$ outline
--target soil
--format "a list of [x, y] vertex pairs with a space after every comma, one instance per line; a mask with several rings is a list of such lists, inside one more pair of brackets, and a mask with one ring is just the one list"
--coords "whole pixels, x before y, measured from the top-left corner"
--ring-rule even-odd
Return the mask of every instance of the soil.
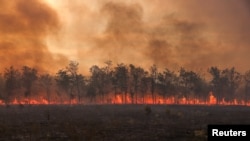
[[160, 141], [164, 140], [179, 141], [207, 141], [207, 124], [250, 124], [250, 107], [244, 106], [226, 106], [174, 105], [11, 105], [9, 106], [0, 106], [0, 141]]

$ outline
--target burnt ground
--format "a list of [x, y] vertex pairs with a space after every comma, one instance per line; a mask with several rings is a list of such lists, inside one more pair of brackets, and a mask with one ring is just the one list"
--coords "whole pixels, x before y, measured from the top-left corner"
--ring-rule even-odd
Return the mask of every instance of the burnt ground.
[[183, 141], [207, 141], [207, 124], [250, 124], [250, 107], [240, 106], [202, 106], [168, 105], [149, 105], [149, 107], [142, 105], [59, 105], [52, 105], [48, 106], [44, 105], [19, 105], [13, 106], [0, 106], [0, 141], [129, 141], [156, 141], [160, 140]]

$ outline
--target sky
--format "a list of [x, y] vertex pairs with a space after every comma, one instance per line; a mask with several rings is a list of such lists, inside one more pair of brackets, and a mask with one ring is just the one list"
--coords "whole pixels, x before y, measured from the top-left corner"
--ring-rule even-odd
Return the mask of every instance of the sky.
[[119, 63], [132, 64], [147, 69], [154, 64], [160, 68], [168, 68], [173, 70], [177, 70], [181, 67], [196, 71], [205, 71], [212, 66], [216, 66], [222, 69], [227, 68], [235, 67], [237, 71], [244, 72], [250, 69], [250, 38], [250, 2], [246, 0], [211, 0], [207, 1], [195, 0], [125, 0], [19, 0], [0, 0], [0, 57], [2, 70], [7, 67], [12, 66], [20, 67], [24, 65], [35, 67], [42, 72], [49, 72], [54, 73], [58, 70], [65, 67], [71, 60], [79, 62], [79, 71], [88, 74], [90, 66], [97, 65], [103, 66], [105, 61], [111, 60], [114, 66]]

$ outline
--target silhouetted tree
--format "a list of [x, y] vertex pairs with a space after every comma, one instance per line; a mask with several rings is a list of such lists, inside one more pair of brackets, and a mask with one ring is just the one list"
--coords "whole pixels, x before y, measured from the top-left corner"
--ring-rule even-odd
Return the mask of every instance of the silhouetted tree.
[[208, 93], [207, 86], [204, 78], [203, 78], [197, 73], [193, 71], [188, 71], [183, 68], [181, 68], [179, 78], [180, 84], [180, 88], [183, 95], [181, 95], [187, 98], [187, 99], [192, 98], [197, 98], [206, 97], [206, 96]]
[[76, 96], [78, 96], [78, 102], [80, 102], [80, 98], [82, 94], [82, 88], [83, 88], [85, 84], [83, 75], [79, 74], [78, 73], [78, 69], [79, 63], [75, 61], [70, 61], [70, 62], [66, 68], [64, 69], [59, 70], [56, 75], [56, 80], [57, 84], [59, 87], [61, 89], [69, 96], [70, 104], [74, 98], [75, 99]]
[[189, 71], [183, 68], [180, 69], [179, 73], [176, 73], [167, 69], [159, 71], [155, 64], [150, 67], [148, 72], [143, 69], [132, 64], [128, 65], [122, 63], [112, 68], [112, 61], [106, 61], [104, 66], [102, 67], [95, 65], [90, 68], [91, 75], [87, 78], [78, 72], [79, 62], [71, 61], [65, 68], [58, 71], [55, 76], [47, 74], [41, 74], [38, 80], [38, 73], [36, 69], [25, 66], [19, 71], [13, 67], [7, 68], [2, 76], [0, 74], [0, 99], [4, 99], [7, 103], [16, 98], [19, 100], [20, 94], [24, 93], [25, 98], [30, 98], [35, 91], [37, 87], [33, 87], [39, 82], [46, 93], [46, 97], [49, 103], [51, 102], [53, 83], [55, 79], [58, 94], [64, 93], [65, 95], [59, 95], [62, 101], [64, 96], [70, 99], [71, 103], [73, 99], [77, 99], [80, 104], [83, 97], [90, 98], [91, 102], [96, 102], [96, 98], [100, 98], [103, 103], [110, 102], [109, 94], [115, 94], [115, 98], [118, 93], [121, 94], [123, 103], [127, 103], [127, 99], [130, 98], [132, 103], [138, 103], [140, 99], [144, 104], [146, 95], [152, 98], [153, 103], [156, 103], [157, 96], [161, 96], [165, 101], [167, 97], [173, 97], [177, 98], [184, 97], [188, 99], [191, 98], [196, 98], [203, 99], [208, 98], [209, 91], [212, 91], [217, 99], [218, 103], [225, 100], [227, 101], [231, 101], [235, 98], [237, 94], [244, 93], [246, 102], [249, 98], [250, 88], [250, 71], [246, 72], [243, 76], [233, 68], [228, 68], [220, 70], [216, 67], [209, 68], [208, 71], [212, 77], [211, 81], [207, 82], [200, 74], [194, 71]]
[[5, 84], [4, 79], [1, 73], [0, 75], [0, 100], [4, 100], [4, 86]]
[[211, 67], [209, 71], [210, 73], [213, 77], [212, 81], [210, 82], [218, 100], [219, 103], [223, 98], [228, 101], [232, 100], [234, 97], [236, 91], [239, 85], [239, 83], [241, 79], [241, 77], [240, 73], [235, 70], [235, 68], [220, 70], [216, 67]]
[[51, 75], [47, 74], [42, 74], [44, 75], [40, 75], [39, 79], [40, 83], [44, 89], [45, 89], [47, 98], [48, 104], [50, 104], [51, 96], [51, 90], [53, 78]]
[[9, 103], [12, 97], [15, 93], [17, 89], [19, 89], [21, 85], [20, 80], [21, 75], [19, 71], [12, 66], [10, 68], [6, 68], [4, 73], [5, 87], [5, 91], [6, 93], [4, 97], [6, 103]]
[[148, 92], [151, 81], [151, 79], [148, 75], [148, 72], [146, 71], [142, 71], [144, 72], [140, 75], [142, 75], [139, 86], [139, 91], [141, 95], [142, 99], [142, 102], [144, 105], [145, 101], [145, 96], [147, 93]]
[[124, 94], [124, 98], [122, 98], [124, 103], [128, 102], [127, 101], [127, 97], [128, 85], [128, 69], [126, 65], [122, 63], [123, 64], [118, 64], [115, 68], [114, 74], [115, 84], [122, 94]]
[[66, 66], [66, 70], [68, 73], [70, 82], [69, 84], [69, 88], [70, 104], [71, 102], [75, 97], [77, 95], [79, 96], [80, 95], [80, 91], [79, 87], [76, 86], [80, 85], [77, 83], [79, 82], [78, 79], [78, 69], [79, 63], [75, 61], [69, 61], [71, 62], [67, 65], [69, 66]]
[[71, 81], [70, 83], [70, 77], [67, 71], [65, 70], [61, 70], [63, 69], [59, 70], [56, 74], [56, 83], [58, 87], [60, 96], [61, 98], [62, 96], [60, 92], [61, 91], [65, 93], [67, 95], [69, 95], [70, 91], [71, 83], [70, 85]]
[[164, 102], [165, 103], [166, 96], [174, 96], [174, 94], [176, 91], [176, 86], [178, 82], [178, 78], [177, 78], [176, 74], [168, 69], [166, 69], [162, 72], [164, 73], [159, 73], [158, 76], [159, 83], [158, 84], [159, 94], [163, 96]]
[[84, 95], [85, 95], [86, 87], [86, 82], [84, 81], [86, 81], [84, 76], [81, 74], [77, 74], [76, 77], [76, 85], [78, 100], [78, 102], [81, 103], [81, 100]]
[[[91, 89], [95, 89], [95, 95], [98, 94], [101, 96], [103, 101], [104, 101], [105, 91], [104, 93], [105, 85], [105, 76], [106, 78], [105, 74], [106, 75], [103, 69], [100, 68], [96, 65], [95, 65], [90, 68], [91, 76], [89, 81], [90, 81], [89, 87], [90, 85], [91, 87]], [[93, 91], [94, 90], [91, 90], [93, 94], [94, 94]]]
[[210, 67], [208, 71], [212, 76], [212, 80], [210, 82], [211, 87], [214, 94], [217, 98], [217, 103], [218, 103], [222, 100], [223, 96], [222, 94], [223, 88], [223, 80], [221, 78], [221, 70], [216, 67], [211, 67], [211, 69]]
[[134, 100], [137, 105], [137, 99], [138, 89], [139, 89], [142, 77], [145, 75], [145, 71], [140, 67], [135, 67], [134, 65], [130, 64], [129, 67], [130, 68], [129, 73], [130, 71], [129, 76], [130, 79], [129, 84], [130, 94], [132, 101], [133, 104], [134, 102]]
[[241, 82], [241, 77], [240, 73], [236, 71], [234, 67], [230, 69], [224, 69], [222, 72], [222, 77], [224, 81], [223, 81], [225, 86], [223, 87], [225, 87], [224, 91], [226, 100], [230, 100], [229, 101], [235, 98], [235, 93], [238, 88], [239, 84], [240, 80]]
[[35, 79], [36, 81], [38, 77], [37, 74], [37, 70], [33, 68], [31, 68], [27, 66], [23, 66], [22, 70], [22, 74], [21, 78], [22, 82], [22, 85], [25, 89], [24, 95], [27, 99], [28, 98], [31, 96], [31, 90], [33, 85], [35, 81]]
[[150, 72], [151, 84], [150, 89], [152, 97], [153, 102], [155, 105], [156, 101], [156, 94], [155, 96], [156, 83], [158, 74], [158, 70], [156, 65], [154, 65], [150, 67]]
[[250, 70], [249, 70], [244, 74], [245, 86], [245, 101], [248, 102], [250, 95]]
[[89, 83], [88, 82], [87, 87], [86, 91], [87, 89], [86, 95], [89, 99], [90, 98], [91, 103], [92, 102], [95, 102], [97, 94], [97, 92], [96, 87], [94, 83]]

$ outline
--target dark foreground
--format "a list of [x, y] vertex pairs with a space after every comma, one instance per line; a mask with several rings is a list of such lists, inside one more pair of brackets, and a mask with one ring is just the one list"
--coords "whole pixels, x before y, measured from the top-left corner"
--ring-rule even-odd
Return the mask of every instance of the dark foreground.
[[38, 106], [30, 105], [22, 106], [0, 106], [0, 141], [156, 141], [160, 140], [179, 141], [206, 141], [207, 124], [250, 124], [250, 107], [238, 106], [195, 106], [173, 105], [150, 105], [150, 109], [143, 105], [78, 105], [68, 106], [64, 105]]

